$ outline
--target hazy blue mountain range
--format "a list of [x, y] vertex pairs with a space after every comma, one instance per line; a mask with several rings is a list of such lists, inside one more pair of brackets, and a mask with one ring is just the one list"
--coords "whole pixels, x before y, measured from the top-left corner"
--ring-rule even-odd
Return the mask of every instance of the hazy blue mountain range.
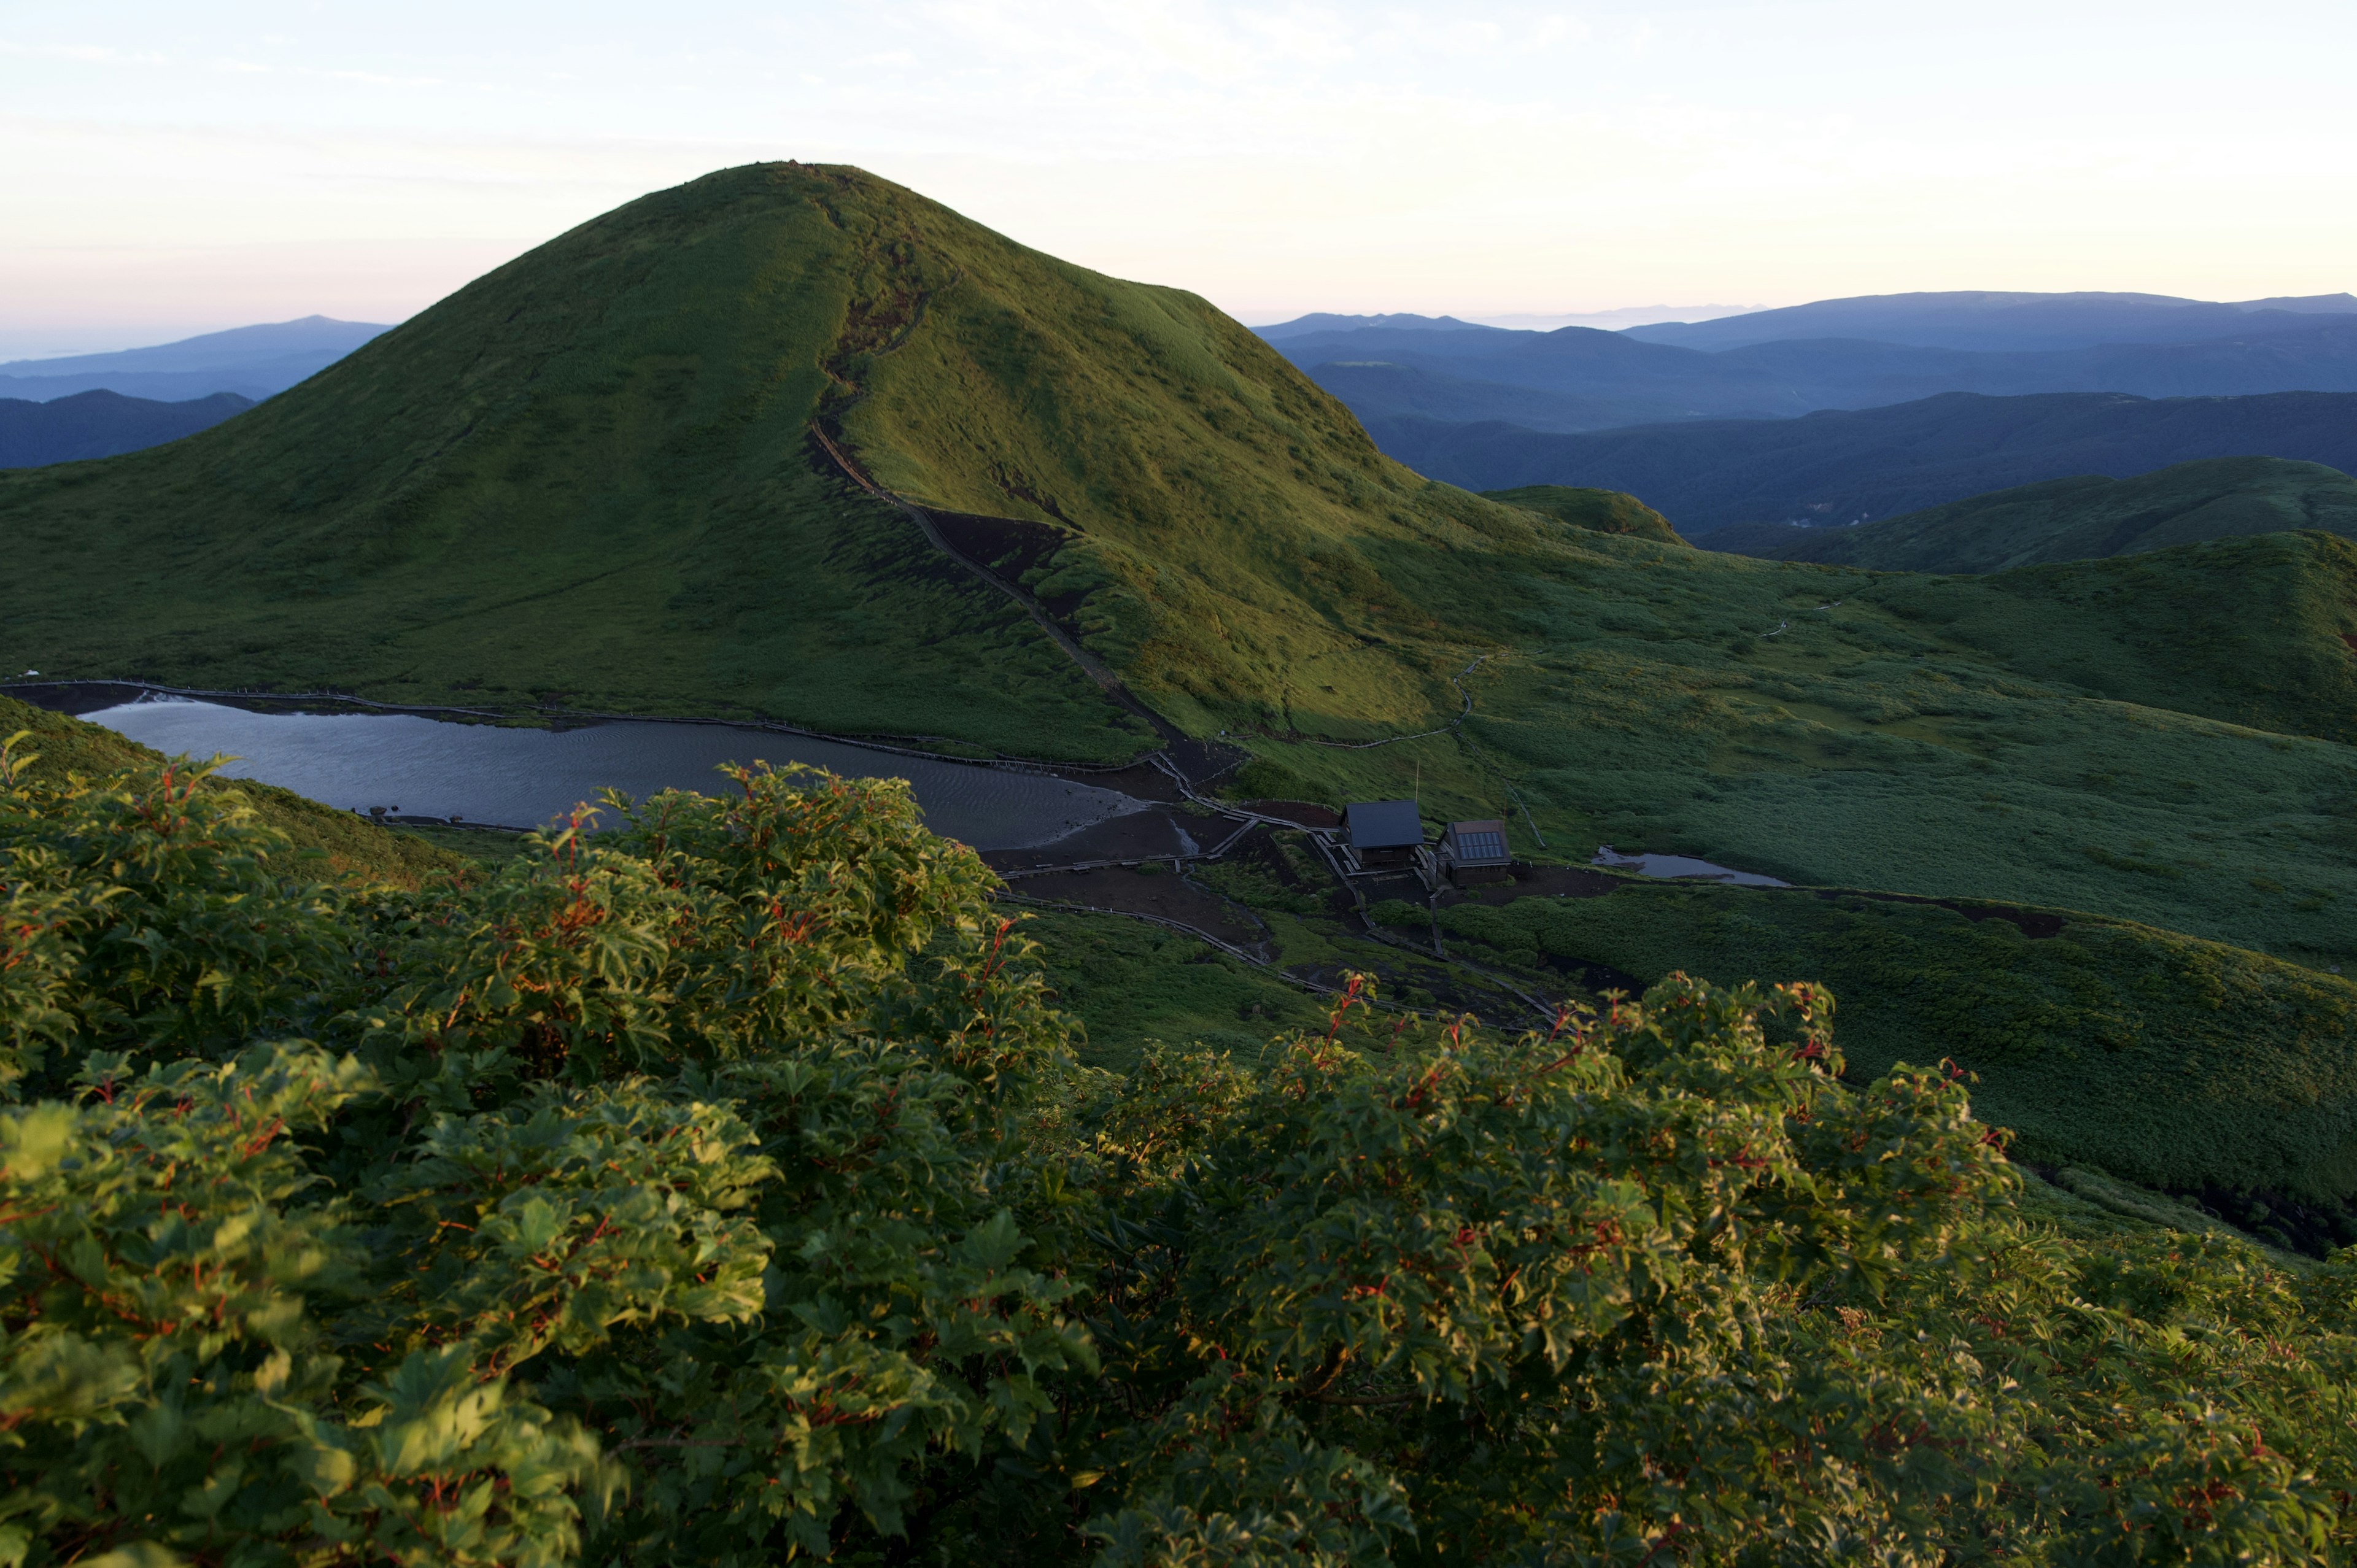
[[195, 401], [162, 402], [124, 396], [107, 390], [91, 390], [44, 402], [0, 397], [0, 468], [23, 467], [118, 455], [163, 443], [202, 430], [253, 405], [253, 400], [232, 392], [219, 392]]
[[1909, 346], [1989, 351], [2053, 350], [2118, 343], [2170, 343], [2268, 329], [2261, 324], [2309, 314], [2357, 314], [2357, 297], [2346, 293], [2222, 303], [2144, 294], [2093, 292], [2050, 294], [1984, 291], [1959, 291], [1846, 297], [1692, 323], [1662, 323], [1628, 328], [1631, 336], [1692, 348], [1720, 349], [1774, 340], [1831, 338], [1861, 338]]
[[1370, 329], [1402, 331], [1459, 331], [1490, 332], [1506, 330], [1467, 322], [1452, 317], [1428, 317], [1406, 313], [1370, 315], [1344, 315], [1320, 312], [1309, 314], [1286, 322], [1252, 328], [1259, 336], [1271, 342], [1316, 334]]
[[180, 402], [225, 392], [259, 401], [302, 381], [388, 328], [384, 326], [312, 316], [291, 321], [234, 328], [156, 346], [97, 354], [0, 362], [0, 398], [46, 401], [101, 389], [133, 398]]
[[1370, 421], [1368, 430], [1386, 452], [1431, 478], [1479, 491], [1543, 484], [1619, 489], [1640, 497], [1690, 539], [1735, 523], [1804, 521], [1831, 524], [1878, 519], [2040, 480], [2091, 474], [2125, 478], [2193, 458], [2263, 455], [2357, 469], [2357, 393], [2287, 392], [2257, 396], [2152, 400], [2119, 393], [2061, 393], [2001, 398], [1958, 392], [1870, 410], [1818, 412], [1794, 419], [1693, 421], [1583, 434], [1548, 434], [1500, 423], [1461, 424], [1409, 417]]
[[1831, 408], [1871, 408], [1960, 390], [2001, 397], [2061, 392], [2123, 392], [2147, 397], [2242, 395], [2289, 391], [2357, 392], [2357, 314], [2270, 311], [2228, 312], [2244, 328], [2237, 333], [2172, 343], [2126, 342], [2061, 349], [1982, 351], [1830, 338], [1782, 339], [1709, 350], [1646, 340], [1636, 334], [1569, 328], [1552, 332], [1382, 328], [1312, 331], [1274, 340], [1276, 348], [1367, 421], [1415, 416], [1466, 422], [1496, 419], [1541, 430], [1581, 431], [1684, 418], [1776, 418]]

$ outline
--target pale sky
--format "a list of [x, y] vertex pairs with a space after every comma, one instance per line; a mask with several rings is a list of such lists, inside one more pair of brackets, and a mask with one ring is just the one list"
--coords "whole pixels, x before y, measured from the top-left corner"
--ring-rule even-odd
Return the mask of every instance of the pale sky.
[[1544, 317], [1665, 303], [1770, 304], [1920, 288], [2126, 289], [2224, 299], [2357, 288], [2357, 3], [2290, 0], [1891, 4], [1891, 0], [1347, 5], [1175, 0], [907, 0], [903, 3], [339, 4], [0, 1], [0, 359], [116, 348], [306, 313], [396, 321], [531, 245], [638, 195], [726, 165], [776, 157], [854, 163], [903, 182], [1026, 242], [1105, 272], [1191, 288], [1250, 322], [1319, 309]]

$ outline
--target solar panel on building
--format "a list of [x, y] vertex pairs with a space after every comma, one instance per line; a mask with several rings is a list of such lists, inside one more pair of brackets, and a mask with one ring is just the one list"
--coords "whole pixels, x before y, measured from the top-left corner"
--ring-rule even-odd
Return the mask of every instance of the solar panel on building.
[[1511, 859], [1503, 823], [1496, 820], [1457, 822], [1448, 829], [1448, 840], [1450, 855], [1458, 865], [1505, 864]]

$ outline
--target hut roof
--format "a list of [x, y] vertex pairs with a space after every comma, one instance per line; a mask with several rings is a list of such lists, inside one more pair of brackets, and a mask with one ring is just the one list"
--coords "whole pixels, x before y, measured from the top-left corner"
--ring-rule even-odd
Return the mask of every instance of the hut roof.
[[1350, 845], [1355, 850], [1374, 850], [1409, 847], [1424, 843], [1425, 835], [1416, 802], [1407, 800], [1350, 803], [1345, 811]]

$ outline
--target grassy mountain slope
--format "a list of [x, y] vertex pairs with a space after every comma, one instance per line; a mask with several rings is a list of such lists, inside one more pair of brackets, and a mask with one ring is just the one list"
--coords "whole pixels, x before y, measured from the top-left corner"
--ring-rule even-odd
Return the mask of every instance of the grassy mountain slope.
[[[360, 885], [416, 887], [425, 876], [461, 868], [467, 860], [407, 831], [382, 827], [273, 785], [216, 778], [213, 787], [239, 793], [263, 822], [285, 832], [300, 849], [319, 853], [332, 875]], [[95, 775], [161, 760], [159, 754], [105, 727], [38, 708], [0, 694], [0, 739], [29, 730], [16, 750], [34, 757], [34, 776], [60, 777], [70, 772]]]
[[[1347, 413], [1250, 333], [1189, 294], [1111, 280], [1041, 255], [856, 170], [761, 165], [655, 194], [550, 242], [231, 424], [153, 453], [1, 478], [0, 666], [210, 683], [344, 684], [378, 696], [782, 716], [832, 730], [930, 734], [1041, 757], [1118, 757], [1146, 738], [1022, 613], [825, 464], [807, 433], [818, 421], [885, 487], [938, 509], [1012, 520], [1012, 573], [1164, 715], [1254, 751], [1238, 787], [1261, 794], [1422, 794], [1436, 813], [1512, 817], [1527, 848], [1584, 858], [1595, 843], [1701, 853], [1805, 881], [2088, 908], [2314, 963], [2357, 959], [2346, 634], [2357, 634], [2343, 541], [2277, 534], [1943, 585], [1832, 566], [1747, 560], [1584, 526], [1426, 481], [1383, 457]], [[2243, 582], [2253, 603], [2299, 605], [2297, 616], [2235, 614]]]
[[2008, 489], [1845, 530], [1739, 527], [1713, 534], [1710, 547], [1775, 559], [1827, 562], [1878, 569], [1944, 574], [1993, 572], [2014, 566], [2132, 553], [2220, 537], [2311, 529], [2357, 537], [2357, 478], [2322, 465], [2262, 457], [2227, 457], [2182, 463], [2122, 481], [2087, 475]]
[[1567, 524], [1598, 532], [1621, 534], [1669, 542], [1684, 542], [1660, 514], [1633, 497], [1617, 491], [1559, 486], [1532, 486], [1511, 489], [1484, 492], [1487, 499], [1536, 511]]

